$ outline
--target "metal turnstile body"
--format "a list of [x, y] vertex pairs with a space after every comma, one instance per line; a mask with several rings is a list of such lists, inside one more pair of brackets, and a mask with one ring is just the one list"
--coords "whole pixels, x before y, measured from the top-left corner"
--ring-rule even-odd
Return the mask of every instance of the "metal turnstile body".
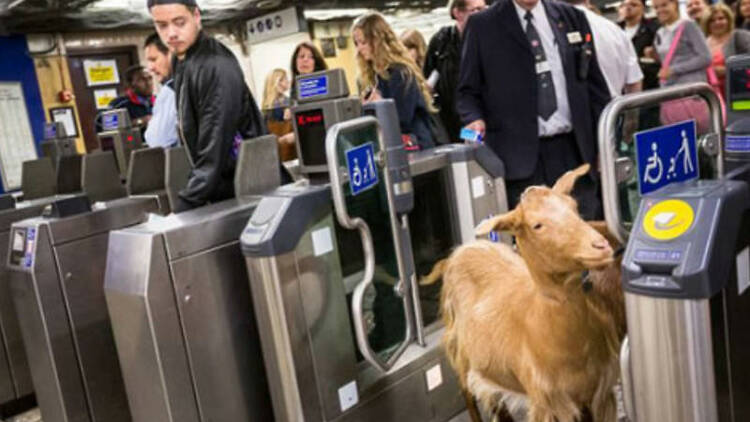
[[750, 242], [750, 190], [747, 183], [736, 180], [721, 179], [713, 181], [696, 181], [666, 187], [644, 198], [623, 259], [623, 279], [628, 327], [628, 342], [624, 344], [622, 356], [625, 402], [632, 420], [640, 422], [681, 422], [750, 421], [750, 404], [746, 399], [750, 393], [749, 371], [750, 335], [746, 325], [750, 319], [750, 294], [746, 291], [750, 284], [748, 249]]
[[193, 421], [264, 421], [273, 420], [247, 278], [237, 239], [257, 203], [257, 199], [247, 198], [226, 201], [112, 233], [105, 287], [108, 305], [134, 421], [188, 422]]
[[253, 195], [278, 186], [280, 182], [277, 142], [276, 137], [260, 137], [240, 144], [234, 188], [238, 198], [216, 203], [112, 233], [105, 282], [105, 294], [132, 414], [133, 422], [272, 421], [273, 417], [244, 261], [238, 243], [238, 238], [259, 200]]
[[99, 149], [103, 151], [112, 151], [115, 156], [120, 173], [121, 178], [126, 178], [130, 159], [131, 152], [143, 147], [141, 129], [131, 125], [131, 121], [128, 113], [126, 109], [118, 109], [102, 113], [102, 125], [103, 131], [97, 134], [99, 145]]
[[[365, 289], [364, 309], [357, 313], [358, 282], [365, 269], [362, 245], [355, 232], [337, 225], [330, 185], [308, 186], [284, 186], [264, 197], [245, 228], [241, 240], [247, 263], [276, 420], [281, 422], [318, 421], [446, 421], [463, 409], [464, 402], [455, 377], [441, 349], [442, 328], [439, 319], [439, 285], [415, 292], [422, 319], [406, 319], [411, 328], [404, 328], [403, 313], [408, 313], [410, 294], [409, 288], [399, 282], [396, 259], [392, 249], [387, 213], [390, 206], [382, 183], [395, 182], [396, 195], [414, 191], [413, 209], [408, 215], [408, 224], [402, 219], [399, 227], [407, 227], [402, 256], [414, 263], [415, 275], [425, 275], [457, 245], [474, 238], [473, 228], [487, 216], [507, 211], [502, 163], [483, 146], [452, 145], [411, 155], [405, 168], [395, 169], [401, 180], [387, 179], [355, 199], [347, 196], [347, 202], [357, 215], [368, 220], [378, 262], [374, 269], [374, 289]], [[355, 319], [362, 316], [371, 351], [389, 367], [384, 372], [366, 359], [356, 338]], [[383, 131], [398, 138], [386, 155], [401, 152], [400, 136], [386, 123]], [[356, 141], [357, 135], [347, 138]]]
[[144, 221], [149, 212], [159, 212], [158, 201], [155, 197], [147, 198], [122, 198], [105, 203], [103, 208], [62, 218], [38, 217], [14, 223], [11, 229], [10, 251], [8, 258], [11, 292], [19, 321], [23, 340], [41, 413], [45, 421], [81, 421], [102, 422], [131, 421], [104, 297], [103, 286], [109, 231], [137, 224]]
[[76, 155], [75, 137], [69, 137], [66, 132], [64, 125], [59, 122], [51, 122], [45, 124], [44, 131], [44, 139], [40, 145], [43, 155], [51, 158], [54, 166], [57, 167], [61, 157]]

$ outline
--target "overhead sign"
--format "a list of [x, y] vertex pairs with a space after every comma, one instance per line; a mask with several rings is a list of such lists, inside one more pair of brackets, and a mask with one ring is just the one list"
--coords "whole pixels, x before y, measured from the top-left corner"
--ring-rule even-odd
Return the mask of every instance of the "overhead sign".
[[83, 63], [87, 86], [112, 85], [120, 83], [116, 60], [84, 60]]
[[307, 31], [307, 25], [302, 12], [295, 7], [291, 7], [286, 9], [249, 20], [247, 23], [248, 41], [251, 45], [284, 36]]
[[647, 212], [643, 221], [643, 230], [651, 237], [657, 240], [671, 240], [677, 238], [689, 230], [693, 223], [695, 217], [693, 209], [686, 201], [671, 199], [659, 202], [651, 207]]
[[691, 120], [640, 132], [635, 135], [639, 190], [642, 195], [652, 192], [666, 185], [699, 178], [695, 120]]
[[349, 177], [349, 182], [352, 195], [356, 195], [373, 187], [378, 184], [378, 175], [375, 163], [374, 147], [372, 141], [348, 150], [345, 152]]

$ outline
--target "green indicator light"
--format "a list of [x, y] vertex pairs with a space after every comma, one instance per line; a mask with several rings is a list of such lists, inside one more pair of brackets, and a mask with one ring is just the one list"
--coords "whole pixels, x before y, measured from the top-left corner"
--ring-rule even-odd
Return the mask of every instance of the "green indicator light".
[[736, 111], [741, 111], [750, 110], [750, 100], [744, 100], [740, 101], [736, 101], [732, 102], [732, 109]]

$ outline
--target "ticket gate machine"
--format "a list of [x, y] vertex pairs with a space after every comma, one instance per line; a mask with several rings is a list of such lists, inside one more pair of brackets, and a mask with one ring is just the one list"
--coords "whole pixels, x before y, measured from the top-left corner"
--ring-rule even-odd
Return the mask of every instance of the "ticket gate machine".
[[438, 320], [440, 284], [424, 289], [416, 285], [417, 276], [428, 274], [438, 260], [447, 256], [455, 246], [474, 239], [474, 227], [487, 216], [506, 211], [503, 163], [482, 145], [450, 145], [406, 156], [402, 144], [395, 106], [391, 99], [369, 105], [364, 113], [375, 114], [332, 126], [326, 138], [326, 157], [331, 183], [306, 186], [286, 185], [264, 196], [242, 233], [241, 242], [250, 276], [250, 283], [276, 421], [381, 421], [385, 420], [446, 421], [464, 408], [464, 402], [454, 375], [441, 350], [442, 327]]
[[[10, 232], [8, 262], [11, 296], [16, 309], [23, 310], [17, 314], [24, 346], [38, 403], [45, 422], [67, 421], [114, 422], [131, 420], [104, 297], [103, 286], [109, 231], [134, 225], [145, 221], [149, 213], [164, 213], [158, 195], [125, 197], [125, 189], [120, 183], [111, 153], [97, 153], [93, 162], [84, 157], [84, 190], [90, 190], [95, 200], [107, 200], [92, 205], [85, 196], [54, 202], [51, 213], [13, 223]], [[139, 171], [157, 179], [164, 179], [164, 173], [154, 172], [147, 159]], [[101, 180], [108, 172], [113, 182], [100, 189], [87, 179]]]
[[349, 90], [343, 69], [334, 69], [298, 76], [295, 80], [298, 105], [291, 108], [294, 129], [297, 141], [296, 146], [300, 172], [314, 181], [317, 175], [328, 173], [323, 142], [326, 133], [334, 124], [361, 116], [362, 112], [361, 100], [357, 98], [349, 98]]
[[60, 157], [75, 155], [77, 154], [75, 143], [75, 138], [67, 136], [65, 128], [63, 124], [58, 122], [45, 123], [44, 130], [44, 138], [40, 145], [43, 155], [51, 158], [56, 168]]
[[105, 280], [105, 293], [133, 422], [269, 421], [273, 418], [246, 271], [238, 243], [240, 233], [259, 201], [256, 195], [279, 185], [277, 141], [275, 135], [241, 143], [235, 179], [235, 198], [111, 233]]
[[[38, 216], [54, 202], [71, 197], [73, 193], [81, 194], [83, 183], [92, 189], [84, 193], [94, 200], [101, 200], [95, 192], [120, 183], [114, 167], [114, 161], [108, 153], [106, 156], [88, 155], [83, 157], [89, 168], [102, 169], [111, 166], [112, 170], [109, 174], [114, 176], [110, 182], [107, 181], [107, 171], [101, 171], [87, 176], [88, 180], [82, 181], [82, 156], [62, 156], [58, 165], [58, 176], [62, 170], [66, 176], [57, 181], [57, 189], [63, 193], [19, 202], [13, 206], [0, 211], [0, 256], [6, 257], [8, 253], [11, 225], [15, 222]], [[10, 272], [3, 264], [0, 268], [0, 339], [2, 343], [0, 347], [0, 405], [29, 396], [33, 393], [32, 379], [11, 294], [10, 285]], [[54, 180], [45, 179], [38, 174], [25, 174], [22, 178], [25, 183], [33, 183], [37, 188], [46, 183], [49, 187], [41, 190], [54, 189]], [[24, 166], [24, 171], [34, 171], [35, 167]], [[78, 175], [78, 180], [69, 180], [71, 175]], [[50, 158], [44, 157], [48, 164]]]
[[131, 152], [142, 147], [143, 143], [140, 127], [132, 126], [130, 117], [126, 109], [117, 109], [102, 113], [102, 132], [98, 133], [99, 149], [103, 151], [113, 151], [120, 171], [121, 178], [126, 179]]

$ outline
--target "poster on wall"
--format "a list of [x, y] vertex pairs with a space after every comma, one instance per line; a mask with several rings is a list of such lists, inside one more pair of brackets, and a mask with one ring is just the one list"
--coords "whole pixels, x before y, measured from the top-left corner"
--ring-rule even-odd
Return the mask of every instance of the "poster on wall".
[[20, 82], [0, 82], [0, 175], [6, 191], [21, 188], [21, 171], [23, 162], [38, 158], [36, 150], [25, 100]]
[[58, 122], [62, 123], [65, 128], [65, 132], [67, 137], [78, 137], [78, 133], [75, 114], [74, 107], [58, 107], [50, 109], [50, 117], [53, 122]]
[[98, 89], [94, 91], [95, 102], [97, 110], [105, 109], [109, 108], [109, 104], [117, 97], [117, 90], [113, 88], [109, 89]]
[[94, 86], [120, 84], [120, 82], [116, 60], [84, 60], [83, 63], [84, 71], [88, 87]]

